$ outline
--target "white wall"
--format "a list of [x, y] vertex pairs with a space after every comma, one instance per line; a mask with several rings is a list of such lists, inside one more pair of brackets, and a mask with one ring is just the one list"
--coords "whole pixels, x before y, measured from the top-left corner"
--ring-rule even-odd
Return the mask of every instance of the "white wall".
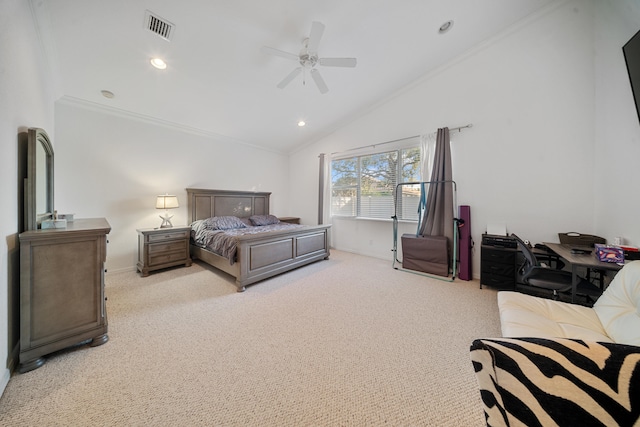
[[[497, 222], [506, 224], [507, 230], [533, 242], [557, 241], [557, 232], [574, 231], [599, 234], [611, 240], [618, 235], [626, 236], [631, 244], [640, 244], [640, 237], [630, 220], [638, 214], [637, 200], [626, 202], [632, 213], [623, 230], [603, 226], [596, 216], [603, 216], [603, 209], [595, 203], [605, 203], [594, 194], [598, 172], [614, 165], [613, 158], [605, 167], [601, 160], [603, 137], [596, 134], [596, 115], [597, 110], [594, 37], [594, 2], [574, 1], [560, 3], [508, 29], [500, 36], [486, 42], [454, 61], [430, 73], [398, 94], [322, 140], [295, 153], [290, 160], [293, 181], [291, 194], [304, 195], [292, 199], [292, 211], [309, 221], [316, 218], [317, 194], [304, 189], [317, 188], [317, 176], [305, 175], [304, 171], [317, 168], [317, 154], [342, 151], [351, 148], [433, 131], [442, 126], [453, 127], [473, 123], [473, 128], [452, 135], [454, 179], [458, 185], [458, 204], [471, 206], [472, 234], [476, 247], [473, 260], [474, 277], [479, 277], [480, 241], [488, 223]], [[335, 247], [391, 260], [392, 225], [390, 221], [341, 221], [333, 219], [332, 241]], [[619, 151], [637, 153], [637, 145], [629, 139], [619, 142]], [[630, 165], [617, 175], [631, 182], [633, 169]], [[622, 189], [616, 193], [624, 200], [630, 199]], [[625, 214], [617, 211], [613, 223], [622, 219]], [[627, 100], [625, 106], [633, 116], [636, 112]], [[618, 66], [614, 73], [622, 74]]]
[[640, 29], [640, 3], [634, 0], [596, 1], [597, 8], [595, 33], [596, 107], [596, 160], [594, 169], [597, 177], [594, 183], [594, 197], [596, 201], [595, 221], [597, 230], [607, 237], [621, 236], [625, 243], [640, 246], [640, 227], [638, 220], [640, 209], [640, 198], [637, 191], [638, 183], [637, 173], [640, 156], [640, 123], [636, 112], [623, 54], [621, 47]]
[[111, 271], [134, 268], [137, 260], [137, 228], [158, 227], [162, 221], [158, 215], [165, 212], [155, 210], [155, 195], [167, 193], [178, 195], [180, 207], [169, 212], [174, 215], [172, 221], [174, 225], [187, 224], [187, 198], [186, 191], [187, 187], [271, 192], [271, 213], [283, 216], [289, 215], [288, 159], [286, 155], [257, 149], [244, 145], [232, 145], [165, 126], [111, 114], [103, 110], [94, 110], [62, 100], [56, 103], [55, 204], [59, 213], [74, 213], [76, 218], [105, 217], [113, 227], [109, 237], [107, 268]]
[[50, 136], [54, 137], [54, 91], [47, 62], [41, 49], [37, 31], [28, 2], [21, 0], [0, 0], [0, 142], [2, 149], [0, 160], [0, 185], [3, 201], [0, 205], [0, 234], [2, 238], [0, 253], [0, 395], [4, 389], [9, 379], [11, 365], [18, 362], [13, 358], [16, 354], [19, 335], [19, 238], [19, 189], [22, 184], [18, 178], [18, 134], [30, 127], [40, 127], [46, 129]]

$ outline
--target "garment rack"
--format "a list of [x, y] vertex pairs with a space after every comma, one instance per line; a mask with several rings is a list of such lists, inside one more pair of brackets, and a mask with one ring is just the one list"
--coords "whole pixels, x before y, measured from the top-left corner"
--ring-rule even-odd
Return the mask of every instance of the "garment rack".
[[[334, 152], [330, 154], [332, 155], [356, 150], [360, 150], [366, 148], [376, 147], [380, 145], [383, 145], [420, 137], [421, 135], [412, 136], [401, 138], [394, 140], [359, 147], [349, 149], [339, 152]], [[472, 123], [463, 126], [456, 127], [452, 128], [449, 128], [449, 131], [456, 131], [461, 132], [462, 129], [474, 127]]]

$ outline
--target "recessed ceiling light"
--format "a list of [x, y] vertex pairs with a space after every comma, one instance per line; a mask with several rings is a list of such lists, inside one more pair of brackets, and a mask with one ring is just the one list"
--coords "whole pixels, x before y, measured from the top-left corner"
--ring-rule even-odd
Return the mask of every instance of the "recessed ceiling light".
[[454, 21], [452, 20], [448, 20], [440, 26], [439, 31], [440, 34], [443, 34], [450, 30], [453, 25]]
[[104, 97], [108, 98], [110, 99], [115, 97], [113, 96], [115, 96], [113, 92], [106, 90], [102, 90], [101, 93]]
[[302, 120], [301, 119], [298, 123], [299, 128], [300, 127], [304, 127], [306, 124], [306, 122]]
[[156, 68], [161, 69], [166, 69], [167, 65], [162, 59], [158, 58], [152, 58], [150, 61], [152, 65]]

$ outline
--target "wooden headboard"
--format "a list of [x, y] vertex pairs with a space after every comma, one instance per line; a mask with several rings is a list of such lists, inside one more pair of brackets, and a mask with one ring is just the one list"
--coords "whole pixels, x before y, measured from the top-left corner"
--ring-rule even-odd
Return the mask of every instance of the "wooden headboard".
[[238, 191], [218, 190], [187, 188], [188, 198], [188, 221], [190, 222], [215, 216], [235, 216], [243, 218], [255, 215], [265, 215], [269, 214], [269, 204], [270, 192], [260, 192]]

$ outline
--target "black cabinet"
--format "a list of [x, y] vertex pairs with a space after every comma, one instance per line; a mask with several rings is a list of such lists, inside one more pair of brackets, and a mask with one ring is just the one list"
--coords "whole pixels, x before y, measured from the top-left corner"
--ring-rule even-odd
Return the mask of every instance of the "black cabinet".
[[516, 281], [516, 272], [517, 244], [515, 240], [505, 236], [499, 236], [483, 235], [481, 250], [481, 267], [480, 288], [484, 285], [502, 289], [515, 289]]

